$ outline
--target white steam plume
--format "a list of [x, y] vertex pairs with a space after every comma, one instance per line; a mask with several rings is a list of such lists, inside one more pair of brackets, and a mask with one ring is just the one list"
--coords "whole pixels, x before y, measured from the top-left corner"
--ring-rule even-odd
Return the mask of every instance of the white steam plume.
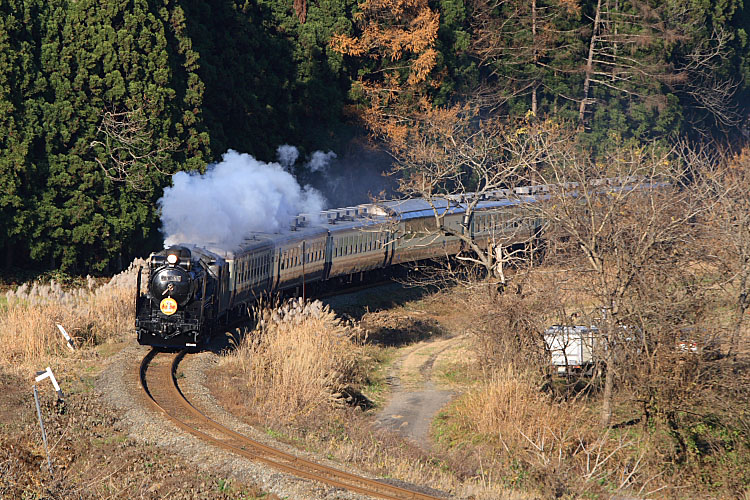
[[329, 151], [325, 154], [322, 150], [313, 152], [309, 161], [304, 165], [308, 170], [312, 172], [324, 172], [326, 171], [331, 161], [332, 160], [338, 157], [333, 151]]
[[165, 236], [165, 246], [181, 243], [188, 243], [230, 249], [241, 243], [250, 232], [274, 232], [287, 226], [289, 218], [300, 213], [318, 212], [324, 207], [324, 199], [318, 191], [309, 186], [302, 188], [291, 174], [287, 172], [277, 163], [263, 163], [249, 155], [230, 150], [222, 156], [223, 161], [209, 166], [205, 174], [178, 172], [173, 177], [173, 186], [165, 188], [163, 197], [157, 202], [161, 209], [162, 230]]
[[300, 153], [296, 147], [291, 145], [286, 144], [278, 147], [277, 150], [277, 157], [279, 162], [286, 170], [290, 170], [298, 158]]

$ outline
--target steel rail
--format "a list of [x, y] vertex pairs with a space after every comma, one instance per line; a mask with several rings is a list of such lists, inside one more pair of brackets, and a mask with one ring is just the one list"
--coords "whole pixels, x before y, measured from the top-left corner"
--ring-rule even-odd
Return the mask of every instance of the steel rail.
[[[183, 394], [177, 381], [177, 367], [187, 351], [182, 351], [174, 355], [171, 363], [153, 364], [152, 362], [161, 351], [153, 349], [141, 361], [139, 372], [139, 383], [149, 402], [157, 411], [162, 413], [180, 429], [202, 440], [246, 458], [264, 463], [272, 467], [296, 476], [314, 480], [336, 487], [380, 498], [392, 500], [412, 499], [419, 500], [434, 500], [438, 497], [416, 492], [359, 476], [298, 457], [266, 445], [234, 431], [213, 420], [195, 407]], [[149, 372], [153, 375], [152, 386], [146, 376]]]

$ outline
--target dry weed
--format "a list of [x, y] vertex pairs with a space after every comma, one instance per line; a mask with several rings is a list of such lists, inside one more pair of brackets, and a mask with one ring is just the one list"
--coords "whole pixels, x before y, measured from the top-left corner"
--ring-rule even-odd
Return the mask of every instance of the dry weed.
[[65, 341], [55, 324], [61, 324], [73, 338], [77, 346], [97, 345], [111, 339], [122, 338], [131, 333], [134, 322], [134, 302], [137, 270], [144, 263], [136, 259], [126, 271], [113, 277], [108, 283], [96, 288], [93, 279], [87, 279], [88, 286], [67, 291], [54, 280], [47, 284], [35, 283], [22, 285], [15, 290], [8, 291], [5, 296], [6, 304], [0, 311], [0, 344], [4, 345], [0, 353], [0, 364], [19, 367], [47, 362], [52, 358], [69, 354]]
[[347, 387], [359, 380], [361, 375], [362, 346], [356, 341], [362, 333], [357, 328], [338, 319], [336, 315], [318, 302], [304, 304], [293, 300], [285, 306], [273, 309], [267, 309], [259, 314], [261, 326], [242, 340], [235, 350], [224, 358], [222, 364], [232, 370], [236, 369], [243, 374], [242, 379], [253, 399], [246, 404], [259, 412], [288, 421], [310, 412], [322, 405], [336, 404]]
[[548, 493], [553, 492], [579, 495], [600, 493], [604, 490], [611, 492], [639, 491], [646, 481], [644, 458], [646, 446], [638, 437], [627, 437], [627, 433], [597, 428], [595, 419], [589, 410], [579, 402], [560, 402], [540, 391], [533, 373], [519, 373], [509, 368], [495, 372], [493, 378], [470, 391], [454, 404], [452, 412], [458, 427], [451, 432], [482, 437], [500, 451], [486, 474], [507, 478], [510, 471], [523, 471]]

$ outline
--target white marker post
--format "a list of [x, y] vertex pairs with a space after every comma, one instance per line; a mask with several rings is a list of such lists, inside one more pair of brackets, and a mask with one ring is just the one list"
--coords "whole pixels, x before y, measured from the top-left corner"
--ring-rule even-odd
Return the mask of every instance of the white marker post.
[[57, 393], [58, 399], [63, 400], [63, 394], [53, 373], [52, 372], [50, 367], [47, 367], [45, 371], [41, 371], [37, 372], [36, 383], [48, 377], [50, 378], [53, 385]]
[[57, 327], [65, 339], [70, 350], [73, 352], [75, 351], [75, 345], [73, 340], [68, 334], [61, 324], [56, 324]]

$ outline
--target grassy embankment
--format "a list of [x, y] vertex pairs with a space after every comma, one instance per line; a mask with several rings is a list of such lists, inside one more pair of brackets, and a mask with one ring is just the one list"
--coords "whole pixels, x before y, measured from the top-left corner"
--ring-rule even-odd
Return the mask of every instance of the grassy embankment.
[[[470, 337], [470, 355], [433, 368], [441, 380], [463, 394], [441, 412], [433, 425], [434, 442], [430, 455], [371, 425], [373, 412], [348, 405], [338, 395], [360, 391], [382, 401], [384, 366], [399, 355], [393, 347], [364, 337], [356, 327], [343, 323], [327, 312], [319, 317], [269, 323], [264, 331], [251, 335], [219, 366], [216, 388], [238, 413], [244, 412], [275, 436], [381, 474], [476, 498], [525, 497], [556, 498], [608, 498], [615, 494], [643, 498], [747, 498], [750, 475], [750, 448], [746, 392], [740, 384], [734, 394], [697, 386], [694, 400], [645, 419], [627, 377], [619, 377], [615, 389], [613, 426], [599, 424], [602, 378], [561, 379], [547, 375], [545, 354], [540, 332], [561, 314], [590, 309], [593, 301], [570, 280], [563, 295], [554, 269], [539, 269], [526, 283], [523, 295], [511, 294], [492, 299], [481, 286], [475, 290], [453, 290], [394, 309], [393, 314], [403, 331], [390, 324], [388, 331], [412, 343], [426, 337], [417, 330], [427, 317], [438, 322], [435, 331]], [[687, 353], [666, 353], [676, 366], [674, 373], [664, 374], [666, 384], [679, 382], [687, 371], [700, 370], [717, 385], [729, 375], [738, 381], [749, 379], [746, 364], [724, 359], [701, 361]], [[707, 403], [713, 399], [729, 397], [718, 406]]]
[[[37, 281], [19, 286], [6, 286], [0, 301], [0, 395], [0, 498], [65, 498], [88, 499], [111, 498], [164, 498], [189, 499], [270, 498], [253, 488], [217, 475], [197, 470], [194, 465], [155, 446], [141, 444], [128, 437], [127, 427], [113, 410], [104, 405], [95, 390], [96, 379], [112, 354], [133, 343], [135, 272], [132, 268], [102, 285], [91, 280], [62, 284], [60, 277], [50, 282]], [[31, 388], [36, 370], [51, 367], [64, 393], [64, 403], [57, 402], [52, 386], [45, 380], [38, 384], [54, 475], [49, 474]], [[71, 353], [57, 327], [60, 323], [74, 339], [78, 349]]]

